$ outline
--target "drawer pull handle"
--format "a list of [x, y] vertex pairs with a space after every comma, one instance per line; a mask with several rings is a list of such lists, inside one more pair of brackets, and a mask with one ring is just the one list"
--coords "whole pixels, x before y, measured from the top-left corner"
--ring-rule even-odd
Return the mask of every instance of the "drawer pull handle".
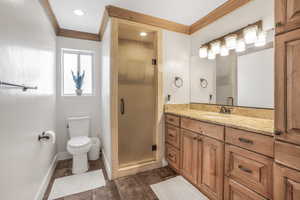
[[195, 140], [197, 140], [197, 137], [192, 138]]
[[168, 134], [170, 138], [171, 137], [173, 138], [176, 137], [172, 134]]
[[243, 138], [238, 138], [240, 142], [246, 143], [248, 144], [252, 144], [255, 143], [251, 140]]
[[252, 170], [242, 167], [244, 166], [239, 165], [238, 168], [243, 171], [248, 173], [252, 173]]
[[174, 122], [174, 119], [172, 118], [168, 118], [168, 121], [173, 122]]
[[282, 133], [283, 132], [279, 130], [275, 130], [274, 133], [276, 135], [281, 135]]

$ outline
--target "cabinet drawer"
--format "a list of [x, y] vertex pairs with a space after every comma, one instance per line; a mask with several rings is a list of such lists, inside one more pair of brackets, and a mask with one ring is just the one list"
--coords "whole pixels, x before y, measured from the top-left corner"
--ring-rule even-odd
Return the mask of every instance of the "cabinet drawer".
[[174, 146], [175, 147], [180, 148], [180, 130], [179, 128], [172, 125], [166, 124], [166, 142]]
[[224, 195], [224, 199], [227, 200], [267, 200], [267, 199], [250, 190], [244, 186], [227, 177], [225, 179]]
[[228, 143], [239, 146], [243, 148], [263, 154], [272, 157], [274, 157], [274, 152], [273, 154], [274, 146], [273, 138], [268, 136], [263, 135], [247, 131], [231, 128], [226, 127], [226, 137], [225, 141]]
[[268, 198], [272, 198], [272, 180], [273, 160], [270, 158], [234, 146], [226, 145], [225, 150], [225, 172], [228, 177], [240, 183], [262, 195]]
[[189, 130], [203, 134], [216, 139], [224, 141], [224, 126], [217, 125], [203, 122], [186, 118], [182, 118], [181, 121], [181, 127]]
[[169, 163], [169, 165], [177, 170], [179, 170], [180, 160], [180, 154], [179, 150], [175, 148], [168, 144], [166, 144], [166, 158]]
[[173, 124], [171, 125], [179, 126], [180, 124], [180, 118], [178, 116], [167, 114], [165, 117], [165, 118], [166, 123]]
[[278, 141], [276, 141], [275, 144], [275, 158], [276, 162], [280, 163], [284, 165], [295, 169], [300, 170], [300, 146], [295, 145], [282, 142]]

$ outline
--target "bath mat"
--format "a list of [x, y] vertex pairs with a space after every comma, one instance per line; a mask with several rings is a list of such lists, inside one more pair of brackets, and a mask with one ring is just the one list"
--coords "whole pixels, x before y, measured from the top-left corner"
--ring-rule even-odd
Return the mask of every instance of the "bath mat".
[[185, 199], [192, 200], [209, 200], [207, 197], [198, 190], [191, 184], [181, 176], [176, 176], [178, 177], [175, 177], [159, 183], [151, 185], [151, 187], [154, 192], [158, 198], [160, 200], [181, 200]]
[[90, 190], [104, 186], [105, 186], [105, 179], [102, 170], [97, 170], [93, 171], [77, 175], [73, 175], [60, 178], [56, 179], [55, 180], [52, 187], [48, 200], [52, 200], [70, 195]]

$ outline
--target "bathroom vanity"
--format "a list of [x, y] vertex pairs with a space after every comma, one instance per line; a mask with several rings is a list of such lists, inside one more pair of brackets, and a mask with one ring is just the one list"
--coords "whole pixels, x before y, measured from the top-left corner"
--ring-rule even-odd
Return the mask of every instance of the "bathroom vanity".
[[[188, 180], [211, 199], [237, 199], [233, 196], [238, 195], [240, 199], [272, 199], [273, 167], [274, 154], [273, 123], [272, 119], [233, 114], [220, 114], [216, 112], [191, 108], [194, 105], [186, 105], [186, 107], [173, 105], [167, 105], [165, 109], [165, 130], [166, 152], [166, 158], [172, 168]], [[271, 113], [271, 111], [265, 111]]]

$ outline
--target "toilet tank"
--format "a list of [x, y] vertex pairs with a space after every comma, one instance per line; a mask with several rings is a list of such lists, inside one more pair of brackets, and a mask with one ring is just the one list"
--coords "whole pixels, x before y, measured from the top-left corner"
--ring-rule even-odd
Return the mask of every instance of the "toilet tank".
[[68, 128], [69, 130], [70, 138], [81, 136], [89, 136], [90, 122], [90, 117], [70, 117], [72, 118], [68, 118]]

